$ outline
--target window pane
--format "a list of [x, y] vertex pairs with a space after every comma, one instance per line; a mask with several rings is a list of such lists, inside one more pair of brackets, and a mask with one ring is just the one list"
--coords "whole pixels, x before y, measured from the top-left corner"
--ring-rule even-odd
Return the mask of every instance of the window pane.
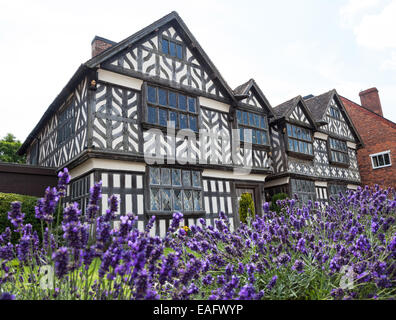
[[384, 154], [384, 163], [385, 165], [389, 165], [390, 163], [390, 158], [388, 153]]
[[293, 145], [294, 147], [293, 140], [290, 139], [288, 140], [289, 148], [290, 151], [294, 151]]
[[259, 128], [260, 126], [260, 117], [256, 114], [254, 114], [254, 123], [255, 127]]
[[268, 137], [268, 133], [266, 132], [262, 132], [262, 144], [267, 145], [269, 144]]
[[171, 185], [170, 169], [168, 168], [162, 168], [161, 171], [161, 185]]
[[182, 176], [183, 186], [187, 186], [190, 187], [191, 185], [191, 180], [190, 171], [184, 171], [183, 169], [182, 174]]
[[190, 129], [194, 131], [198, 131], [197, 126], [197, 120], [196, 116], [189, 116], [190, 125]]
[[183, 200], [184, 210], [187, 211], [192, 211], [193, 209], [192, 192], [191, 190], [183, 190]]
[[291, 137], [292, 137], [292, 129], [290, 124], [287, 124], [287, 128], [288, 136]]
[[239, 129], [240, 133], [240, 141], [244, 141], [244, 129], [242, 128]]
[[379, 166], [383, 166], [384, 164], [384, 162], [383, 155], [379, 155], [378, 158]]
[[152, 107], [148, 107], [148, 121], [149, 123], [156, 124], [157, 122], [157, 112], [156, 108]]
[[198, 171], [192, 171], [192, 182], [194, 187], [199, 187], [201, 186], [200, 181], [200, 172]]
[[174, 42], [170, 42], [170, 55], [174, 57], [176, 56], [176, 44]]
[[248, 113], [249, 117], [249, 125], [254, 126], [255, 125], [254, 120], [254, 114], [250, 113]]
[[242, 112], [238, 110], [236, 112], [237, 118], [237, 122], [240, 123], [241, 123], [242, 119]]
[[171, 199], [171, 190], [169, 189], [162, 189], [161, 196], [162, 204], [162, 208], [161, 206], [162, 211], [168, 211], [172, 210]]
[[181, 186], [181, 170], [179, 169], [172, 169], [172, 184], [175, 186]]
[[252, 143], [252, 130], [250, 129], [246, 129], [245, 127], [244, 132], [244, 141], [248, 143]]
[[159, 124], [163, 126], [167, 126], [167, 111], [163, 109], [159, 109]]
[[159, 104], [165, 106], [167, 105], [167, 93], [166, 91], [162, 89], [158, 89], [159, 100]]
[[262, 144], [262, 138], [261, 140], [262, 133], [259, 131], [257, 131], [256, 138], [256, 143], [258, 144]]
[[294, 151], [297, 152], [299, 151], [298, 145], [298, 141], [296, 140], [294, 140]]
[[160, 183], [160, 168], [150, 167], [150, 184], [153, 185], [159, 185]]
[[265, 117], [261, 116], [260, 119], [261, 124], [260, 122], [261, 129], [262, 128], [264, 129], [267, 128], [266, 124]]
[[184, 110], [188, 109], [187, 108], [187, 103], [186, 96], [182, 95], [179, 95], [179, 109]]
[[180, 59], [184, 58], [183, 57], [182, 46], [177, 44], [176, 45], [177, 53], [177, 57]]
[[374, 167], [378, 167], [379, 166], [377, 156], [375, 156], [371, 159], [373, 159]]
[[300, 141], [299, 144], [299, 152], [303, 153], [304, 151], [304, 142]]
[[163, 39], [162, 40], [162, 52], [166, 54], [170, 53], [169, 52], [169, 42], [167, 40]]
[[292, 132], [293, 137], [294, 137], [298, 138], [297, 137], [296, 127], [294, 126], [292, 126], [292, 128], [293, 134]]
[[177, 119], [177, 114], [178, 116], [177, 112], [170, 111], [169, 114], [169, 119], [172, 123], [173, 120], [173, 124], [170, 125], [170, 127], [175, 128], [179, 127], [178, 126]]
[[257, 142], [256, 137], [256, 130], [252, 130], [252, 143], [255, 144], [257, 143], [256, 140]]
[[159, 189], [150, 189], [150, 210], [157, 211], [161, 210], [160, 209], [160, 194]]
[[184, 114], [180, 114], [180, 129], [184, 129], [188, 128], [187, 121], [187, 115]]
[[194, 209], [195, 211], [199, 211], [202, 210], [202, 192], [200, 191], [193, 191], [194, 201]]
[[188, 97], [188, 102], [189, 110], [190, 112], [194, 112], [194, 113], [196, 112], [195, 103], [195, 99], [191, 97]]
[[176, 94], [175, 92], [169, 92], [169, 106], [172, 107], [176, 108], [177, 107], [177, 103]]
[[248, 122], [248, 114], [245, 112], [243, 112], [243, 124], [246, 124], [247, 126]]
[[147, 97], [148, 102], [155, 103], [157, 102], [156, 97], [156, 88], [149, 86], [147, 88], [148, 92]]
[[310, 144], [308, 144], [308, 150], [309, 154], [313, 155], [311, 154], [313, 154], [312, 145]]
[[174, 193], [173, 200], [173, 209], [179, 211], [181, 211], [183, 209], [182, 206], [182, 191], [180, 190], [173, 190], [173, 195]]

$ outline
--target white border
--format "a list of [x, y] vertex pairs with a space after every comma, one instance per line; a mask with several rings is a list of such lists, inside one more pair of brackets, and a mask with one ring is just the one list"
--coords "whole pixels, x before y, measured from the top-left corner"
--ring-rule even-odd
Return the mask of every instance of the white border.
[[[392, 166], [392, 162], [390, 149], [386, 151], [380, 152], [375, 154], [371, 154], [369, 155], [371, 159], [372, 168], [375, 169], [377, 169]], [[390, 164], [375, 167], [374, 165], [373, 158], [374, 157], [381, 155], [385, 155], [383, 154], [389, 154], [389, 156]]]

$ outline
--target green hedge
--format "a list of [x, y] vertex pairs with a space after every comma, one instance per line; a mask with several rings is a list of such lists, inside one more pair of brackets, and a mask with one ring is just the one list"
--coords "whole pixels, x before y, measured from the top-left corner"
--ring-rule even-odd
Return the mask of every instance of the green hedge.
[[26, 224], [30, 223], [35, 231], [36, 230], [38, 233], [41, 240], [41, 224], [39, 220], [35, 218], [35, 207], [38, 198], [30, 196], [8, 193], [0, 193], [0, 233], [4, 232], [6, 227], [10, 227], [12, 231], [12, 243], [16, 243], [17, 239], [19, 239], [19, 233], [13, 232], [14, 228], [8, 219], [8, 213], [11, 209], [10, 206], [11, 202], [16, 201], [20, 201], [22, 208], [22, 212], [25, 213], [24, 223]]
[[283, 200], [289, 197], [288, 196], [286, 193], [278, 193], [274, 195], [271, 200], [270, 210], [279, 213], [281, 210], [281, 208], [276, 204], [277, 200]]

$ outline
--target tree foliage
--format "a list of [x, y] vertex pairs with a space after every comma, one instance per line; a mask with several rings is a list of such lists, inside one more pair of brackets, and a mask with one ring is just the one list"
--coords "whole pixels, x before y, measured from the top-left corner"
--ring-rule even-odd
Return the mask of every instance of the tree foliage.
[[5, 137], [0, 140], [0, 162], [21, 163], [25, 163], [26, 159], [25, 156], [21, 156], [17, 155], [17, 151], [20, 147], [22, 145], [20, 141], [15, 139], [17, 138], [13, 135], [14, 134], [8, 133]]
[[239, 213], [240, 221], [247, 224], [247, 220], [248, 216], [250, 216], [253, 220], [255, 216], [255, 212], [254, 203], [252, 197], [250, 193], [243, 193], [239, 202]]

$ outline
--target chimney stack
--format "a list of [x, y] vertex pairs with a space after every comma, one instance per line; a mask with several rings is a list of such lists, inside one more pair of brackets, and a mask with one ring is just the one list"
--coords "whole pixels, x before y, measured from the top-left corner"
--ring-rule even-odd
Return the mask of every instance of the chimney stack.
[[116, 44], [116, 42], [97, 36], [95, 36], [91, 43], [92, 54], [92, 58], [93, 57], [97, 55]]
[[379, 96], [377, 88], [374, 87], [360, 92], [359, 94], [362, 106], [376, 113], [381, 116], [383, 116], [383, 114]]

